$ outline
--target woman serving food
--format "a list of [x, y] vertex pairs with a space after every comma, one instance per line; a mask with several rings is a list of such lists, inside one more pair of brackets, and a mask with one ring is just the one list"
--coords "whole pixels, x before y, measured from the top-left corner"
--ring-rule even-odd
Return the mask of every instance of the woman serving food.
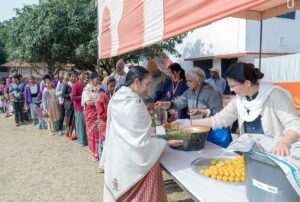
[[209, 84], [205, 83], [205, 74], [200, 68], [196, 67], [190, 70], [189, 70], [186, 76], [187, 80], [187, 84], [188, 88], [177, 100], [165, 102], [160, 101], [156, 102], [155, 106], [157, 107], [170, 108], [174, 108], [178, 110], [188, 107], [191, 119], [195, 119], [204, 117], [208, 117], [215, 114], [220, 111], [223, 107], [222, 99], [220, 94], [212, 88]]
[[232, 125], [234, 121], [238, 119], [240, 131], [241, 134], [250, 133], [262, 134], [279, 139], [279, 140], [270, 150], [271, 153], [282, 156], [286, 156], [289, 155], [289, 149], [291, 144], [299, 140], [300, 128], [300, 118], [293, 105], [289, 94], [281, 88], [268, 83], [259, 81], [264, 75], [259, 69], [255, 68], [253, 64], [241, 63], [235, 63], [230, 66], [226, 73], [226, 78], [230, 89], [236, 93], [236, 98], [229, 103], [223, 110], [211, 117], [202, 119], [193, 120], [193, 125], [204, 126], [210, 127], [214, 129], [226, 127]]

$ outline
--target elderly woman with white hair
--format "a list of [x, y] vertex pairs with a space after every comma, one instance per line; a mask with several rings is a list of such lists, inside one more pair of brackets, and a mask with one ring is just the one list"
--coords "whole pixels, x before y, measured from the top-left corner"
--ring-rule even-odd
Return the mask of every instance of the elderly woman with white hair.
[[200, 68], [196, 67], [188, 71], [186, 75], [187, 83], [188, 88], [177, 100], [168, 102], [157, 102], [155, 106], [161, 106], [167, 108], [184, 109], [182, 108], [188, 107], [191, 119], [201, 118], [210, 116], [215, 114], [220, 111], [223, 107], [222, 99], [220, 94], [212, 88], [209, 84], [205, 83], [205, 74]]

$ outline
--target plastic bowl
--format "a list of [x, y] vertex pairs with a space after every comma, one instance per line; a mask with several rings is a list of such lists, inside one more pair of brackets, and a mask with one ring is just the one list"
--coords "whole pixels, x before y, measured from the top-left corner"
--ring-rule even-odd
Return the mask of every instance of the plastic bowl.
[[166, 139], [169, 140], [182, 140], [184, 141], [183, 145], [182, 145], [175, 147], [171, 147], [178, 150], [189, 151], [196, 151], [201, 149], [204, 148], [205, 143], [208, 134], [209, 128], [195, 127], [190, 127], [192, 128], [177, 129], [173, 129], [167, 130], [167, 135]]

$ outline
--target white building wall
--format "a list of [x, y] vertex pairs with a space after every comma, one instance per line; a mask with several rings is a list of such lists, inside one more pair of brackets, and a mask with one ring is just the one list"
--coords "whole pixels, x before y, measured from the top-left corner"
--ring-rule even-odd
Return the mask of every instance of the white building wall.
[[5, 78], [9, 76], [9, 73], [7, 72], [0, 72], [0, 80], [3, 78]]
[[[300, 11], [296, 11], [296, 20], [291, 19], [274, 17], [263, 21], [262, 52], [278, 52], [295, 53], [300, 52]], [[260, 21], [247, 20], [246, 27], [246, 51], [253, 51], [258, 52], [259, 50], [260, 25]]]
[[244, 52], [246, 48], [246, 20], [242, 19], [234, 18], [227, 18], [222, 20], [215, 22], [207, 26], [200, 28], [188, 33], [187, 38], [184, 38], [183, 43], [178, 45], [176, 48], [181, 54], [182, 56], [181, 58], [177, 58], [170, 56], [171, 60], [175, 61], [181, 64], [183, 68], [187, 70], [193, 66], [193, 61], [184, 61], [185, 58], [200, 57], [200, 56], [215, 55], [233, 53], [240, 52]]
[[251, 57], [240, 57], [238, 58], [238, 62], [253, 63], [254, 65], [254, 62], [257, 57], [253, 56]]
[[214, 59], [213, 62], [213, 67], [218, 69], [221, 75], [221, 59]]
[[43, 77], [44, 73], [45, 74], [43, 69], [36, 70], [40, 73], [38, 73], [32, 69], [31, 68], [23, 67], [17, 67], [15, 68], [9, 68], [9, 74], [11, 74], [13, 70], [17, 70], [20, 75], [21, 73], [23, 77], [26, 77], [33, 76], [37, 78], [39, 78]]
[[[187, 70], [193, 67], [193, 61], [184, 61], [185, 58], [194, 58], [211, 55], [219, 55], [242, 52], [259, 52], [260, 21], [248, 20], [233, 18], [227, 18], [213, 23], [204, 27], [199, 28], [193, 31], [188, 33], [187, 37], [183, 39], [183, 43], [176, 46], [176, 48], [182, 56], [178, 58], [168, 54], [172, 61], [180, 63], [185, 70]], [[295, 53], [300, 52], [300, 11], [296, 11], [296, 20], [275, 17], [263, 21], [263, 35], [262, 52], [276, 52]], [[238, 57], [238, 61], [245, 62], [254, 63], [254, 61], [257, 56], [251, 55]], [[213, 59], [213, 66], [221, 70], [221, 59]]]

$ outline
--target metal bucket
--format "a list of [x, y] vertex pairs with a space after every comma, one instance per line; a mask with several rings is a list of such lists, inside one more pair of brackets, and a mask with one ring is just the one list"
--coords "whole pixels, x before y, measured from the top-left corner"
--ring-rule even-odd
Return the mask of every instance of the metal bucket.
[[167, 118], [168, 114], [167, 115], [167, 110], [163, 108], [156, 108], [155, 110], [154, 119], [155, 117], [155, 122], [157, 126], [162, 125], [167, 122]]

